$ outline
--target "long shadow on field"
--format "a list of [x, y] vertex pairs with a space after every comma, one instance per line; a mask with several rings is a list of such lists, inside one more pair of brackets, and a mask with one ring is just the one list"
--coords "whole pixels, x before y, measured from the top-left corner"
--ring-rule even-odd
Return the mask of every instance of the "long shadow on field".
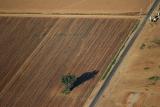
[[95, 77], [95, 75], [100, 71], [95, 70], [94, 71], [86, 72], [82, 74], [82, 75], [78, 77], [76, 81], [74, 82], [72, 87], [69, 89], [72, 90], [78, 86], [91, 79]]

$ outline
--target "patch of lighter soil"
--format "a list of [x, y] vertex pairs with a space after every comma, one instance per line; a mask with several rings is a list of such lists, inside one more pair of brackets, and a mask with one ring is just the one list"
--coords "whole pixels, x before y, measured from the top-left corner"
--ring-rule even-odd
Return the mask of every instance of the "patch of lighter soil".
[[136, 102], [138, 101], [139, 97], [139, 93], [133, 93], [129, 95], [127, 102], [127, 107], [133, 107]]

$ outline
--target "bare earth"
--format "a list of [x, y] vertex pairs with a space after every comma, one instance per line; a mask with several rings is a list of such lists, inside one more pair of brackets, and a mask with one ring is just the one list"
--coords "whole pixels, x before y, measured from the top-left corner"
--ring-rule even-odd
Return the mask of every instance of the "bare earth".
[[[102, 82], [99, 80], [114, 56], [133, 29], [133, 27], [138, 21], [137, 19], [141, 18], [141, 14], [145, 14], [148, 8], [153, 0], [120, 0], [122, 1], [114, 0], [11, 0], [0, 0], [0, 16], [19, 16], [17, 17], [0, 17], [0, 107], [82, 107], [88, 99], [92, 99], [93, 97], [91, 93], [96, 86], [100, 87]], [[153, 45], [150, 41], [158, 37], [159, 24], [155, 25], [150, 25], [148, 24], [128, 54], [125, 60], [120, 67], [113, 79], [110, 86], [98, 103], [98, 107], [141, 107], [141, 105], [149, 105], [155, 107], [158, 103], [160, 96], [157, 92], [159, 91], [159, 82], [153, 85], [147, 78], [153, 75], [157, 75], [160, 68], [158, 64], [159, 60], [158, 55], [160, 55], [159, 46]], [[71, 73], [78, 75], [78, 76], [88, 71], [92, 71], [93, 70], [100, 70], [99, 74], [93, 79], [74, 89], [72, 93], [66, 96], [61, 93], [64, 88], [60, 81], [62, 74]], [[146, 47], [142, 50], [138, 49], [142, 44], [142, 42], [146, 43], [149, 48]], [[144, 67], [148, 66], [151, 68], [146, 71]], [[61, 16], [65, 14], [65, 18]], [[153, 36], [149, 36], [155, 32]], [[155, 56], [151, 60], [151, 56]]]
[[[1, 47], [2, 52], [1, 61], [2, 64], [10, 64], [10, 66], [4, 66], [1, 72], [6, 69], [10, 70], [5, 71], [1, 79], [7, 81], [2, 84], [0, 95], [0, 107], [82, 107], [86, 100], [90, 94], [103, 73], [115, 54], [129, 35], [128, 35], [138, 20], [136, 19], [115, 19], [107, 18], [109, 19], [97, 18], [53, 18], [49, 19], [33, 18], [25, 18], [1, 17], [0, 20], [2, 20], [0, 26], [5, 26], [7, 31], [1, 30], [1, 46], [7, 46], [5, 47]], [[61, 93], [64, 88], [60, 81], [62, 76], [67, 73], [71, 73], [79, 76], [89, 71], [93, 71], [94, 69], [99, 71], [98, 75], [94, 78], [82, 84], [78, 87], [73, 90], [70, 95], [65, 95]], [[33, 35], [37, 39], [41, 36], [45, 38], [39, 40], [42, 41], [35, 45], [31, 43], [35, 41], [32, 36]], [[29, 56], [27, 54], [24, 58], [25, 60], [21, 61], [21, 55], [26, 54], [28, 49], [30, 49]], [[46, 33], [42, 33], [46, 31], [37, 32], [40, 28], [41, 27], [45, 30], [49, 29]], [[6, 41], [10, 41], [16, 39], [12, 44], [8, 45]], [[15, 68], [14, 63], [17, 69], [8, 69], [11, 67]], [[31, 51], [30, 47], [34, 47], [35, 49]], [[5, 72], [13, 75], [8, 76]], [[20, 37], [26, 38], [26, 40], [21, 39]], [[52, 23], [52, 26], [48, 25], [48, 23]], [[12, 55], [12, 51], [17, 53]], [[13, 60], [6, 60], [6, 58], [11, 59]], [[37, 29], [38, 23], [40, 25]], [[7, 51], [6, 52], [6, 48], [10, 50]], [[32, 30], [29, 29], [32, 27]], [[32, 35], [28, 34], [32, 33]], [[10, 49], [10, 45], [12, 48]]]
[[61, 13], [66, 13], [85, 14], [119, 14], [123, 13], [130, 14], [139, 14], [139, 12], [144, 13], [145, 13], [148, 7], [151, 3], [154, 0], [120, 0], [122, 1], [114, 0], [0, 0], [0, 12], [3, 13], [40, 13], [44, 14]]
[[97, 107], [149, 107], [159, 107], [160, 105], [160, 92], [159, 94], [160, 88], [160, 82], [158, 79], [156, 82], [153, 80], [148, 79], [153, 76], [160, 76], [160, 29], [160, 21], [155, 24], [147, 23], [142, 32], [137, 39], [131, 49], [128, 53], [126, 57], [119, 67], [115, 75], [112, 79], [109, 86], [106, 90], [101, 98], [100, 98], [98, 104], [97, 102]]
[[23, 18], [17, 18], [1, 17], [0, 20], [0, 91], [2, 90], [4, 86], [8, 83], [11, 78], [17, 71], [24, 62], [26, 59], [33, 51], [42, 40], [48, 32], [53, 25], [56, 19], [54, 20], [49, 20], [46, 18], [39, 18], [39, 20], [38, 20], [35, 18], [29, 18], [31, 19]]

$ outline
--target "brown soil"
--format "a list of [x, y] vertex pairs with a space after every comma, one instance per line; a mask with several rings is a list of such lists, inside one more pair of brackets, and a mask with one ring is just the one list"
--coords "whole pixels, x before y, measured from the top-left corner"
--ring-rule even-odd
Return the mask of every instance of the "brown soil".
[[94, 14], [98, 13], [103, 14], [109, 13], [110, 14], [116, 14], [120, 13], [133, 14], [145, 13], [147, 9], [153, 0], [123, 0], [119, 1], [115, 0], [24, 0], [26, 1], [18, 0], [0, 0], [0, 11], [6, 13], [41, 13], [45, 14], [58, 13], [66, 13], [85, 14]]
[[[49, 19], [35, 18], [6, 18], [0, 18], [1, 22], [0, 27], [3, 27], [3, 30], [0, 30], [1, 37], [0, 38], [1, 50], [2, 50], [0, 56], [1, 60], [0, 64], [8, 64], [8, 66], [4, 66], [3, 68], [10, 76], [3, 74], [2, 79], [6, 81], [1, 87], [2, 91], [0, 93], [0, 107], [82, 107], [82, 106], [92, 91], [95, 85], [98, 81], [104, 71], [123, 42], [128, 36], [133, 27], [138, 20], [132, 19], [124, 19], [84, 18], [53, 18]], [[98, 70], [99, 72], [97, 76], [91, 80], [86, 82], [73, 90], [69, 95], [65, 95], [61, 93], [64, 88], [60, 81], [62, 75], [69, 73], [74, 74], [78, 76], [88, 71], [92, 71], [93, 70]]]
[[55, 23], [56, 19], [52, 20], [50, 20], [43, 18], [39, 18], [39, 20], [38, 20], [34, 18], [15, 18], [1, 17], [0, 20], [0, 91], [6, 85], [11, 78], [17, 71], [24, 62], [26, 59], [33, 51], [36, 47], [42, 40], [46, 34], [50, 29], [54, 23]]

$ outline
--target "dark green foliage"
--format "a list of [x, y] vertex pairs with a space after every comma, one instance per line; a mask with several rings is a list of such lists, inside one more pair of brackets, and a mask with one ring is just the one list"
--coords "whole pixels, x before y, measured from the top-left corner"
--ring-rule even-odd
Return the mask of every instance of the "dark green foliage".
[[66, 85], [70, 84], [76, 80], [76, 77], [77, 76], [68, 74], [63, 76], [61, 82], [62, 80], [62, 83]]
[[144, 70], [149, 70], [151, 68], [149, 67], [144, 67]]
[[149, 77], [148, 79], [154, 81], [156, 81], [160, 80], [160, 76], [151, 76], [153, 77]]
[[153, 77], [150, 77], [147, 79], [153, 82], [149, 85], [155, 85], [156, 84], [159, 79], [160, 81], [160, 76], [151, 76]]
[[71, 90], [67, 88], [65, 88], [62, 92], [62, 93], [67, 94], [69, 94]]
[[73, 84], [76, 80], [77, 79], [75, 75], [67, 74], [68, 75], [63, 75], [61, 79], [61, 81], [65, 86], [65, 90], [64, 88], [63, 93], [68, 94], [70, 93], [71, 89], [73, 86]]

